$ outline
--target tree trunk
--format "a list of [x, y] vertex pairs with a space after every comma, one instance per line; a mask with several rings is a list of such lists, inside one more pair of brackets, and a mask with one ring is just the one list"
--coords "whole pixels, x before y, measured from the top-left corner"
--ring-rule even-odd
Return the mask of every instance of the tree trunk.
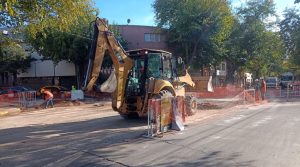
[[77, 84], [77, 89], [80, 89], [80, 71], [79, 73], [80, 69], [79, 71], [79, 65], [77, 64], [75, 64], [75, 69]]
[[229, 62], [228, 60], [226, 63], [227, 64], [227, 68], [226, 71], [227, 69], [226, 79], [226, 83], [229, 83], [234, 84], [234, 78], [235, 80], [234, 75], [235, 70], [236, 72], [236, 68], [234, 64]]
[[200, 38], [198, 38], [194, 45], [194, 46], [191, 56], [190, 55], [188, 63], [189, 65], [192, 64], [193, 58], [196, 57], [197, 52], [198, 48], [198, 45], [200, 41]]
[[16, 86], [17, 84], [17, 72], [13, 72], [13, 81], [12, 82], [13, 86]]
[[217, 66], [216, 68], [217, 65], [214, 63], [213, 65], [214, 71], [212, 75], [213, 80], [214, 82], [213, 81], [214, 86], [219, 86], [217, 83], [217, 78], [218, 80], [217, 75], [217, 68], [216, 70]]

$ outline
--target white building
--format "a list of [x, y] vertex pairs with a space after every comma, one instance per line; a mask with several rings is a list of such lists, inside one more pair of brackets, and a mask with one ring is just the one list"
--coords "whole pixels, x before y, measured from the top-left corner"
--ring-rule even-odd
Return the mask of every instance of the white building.
[[[36, 89], [46, 85], [52, 85], [55, 83], [63, 86], [70, 87], [76, 83], [76, 79], [75, 64], [65, 61], [60, 61], [56, 66], [52, 60], [46, 60], [36, 52], [32, 52], [31, 46], [23, 43], [22, 46], [28, 54], [32, 59], [30, 67], [24, 72], [19, 72], [17, 76], [17, 84], [27, 86]], [[12, 86], [13, 82], [13, 76], [8, 73], [4, 73], [7, 75], [4, 77], [0, 77], [0, 86]], [[12, 36], [12, 38], [21, 38], [18, 40], [22, 41], [21, 36], [15, 37], [15, 35], [11, 35], [9, 30], [2, 30], [4, 35]]]

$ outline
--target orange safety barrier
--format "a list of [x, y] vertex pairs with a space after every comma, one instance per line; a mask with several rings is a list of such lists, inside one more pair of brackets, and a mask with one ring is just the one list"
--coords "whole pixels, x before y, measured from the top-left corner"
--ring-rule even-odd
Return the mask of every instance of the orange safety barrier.
[[169, 98], [155, 99], [149, 99], [148, 104], [148, 136], [155, 136], [159, 134], [166, 132], [170, 129], [182, 130], [184, 129], [183, 122], [185, 121], [185, 117], [186, 115], [184, 109], [185, 108], [184, 103], [184, 97], [167, 97]]
[[186, 93], [195, 96], [193, 97], [202, 98], [223, 98], [234, 97], [242, 92], [243, 92], [243, 88], [237, 87], [233, 85], [228, 85], [230, 86], [222, 87], [214, 87], [214, 91], [212, 92], [208, 92], [207, 90], [203, 91], [198, 91], [190, 92]]

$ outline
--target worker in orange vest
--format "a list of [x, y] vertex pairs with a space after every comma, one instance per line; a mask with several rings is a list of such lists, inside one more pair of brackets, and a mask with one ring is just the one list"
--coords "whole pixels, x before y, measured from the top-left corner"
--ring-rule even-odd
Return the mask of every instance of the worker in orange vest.
[[52, 93], [48, 90], [43, 89], [41, 92], [42, 93], [45, 95], [46, 104], [45, 108], [48, 108], [49, 103], [51, 103], [52, 109], [54, 107], [53, 102], [53, 97], [54, 97]]
[[260, 89], [261, 91], [261, 85], [259, 81], [259, 79], [255, 79], [254, 87], [255, 89], [255, 101], [258, 102], [260, 101], [261, 93]]
[[266, 83], [264, 79], [265, 78], [261, 78], [261, 89], [260, 87], [261, 91], [261, 96], [262, 100], [265, 100], [265, 96], [267, 89]]

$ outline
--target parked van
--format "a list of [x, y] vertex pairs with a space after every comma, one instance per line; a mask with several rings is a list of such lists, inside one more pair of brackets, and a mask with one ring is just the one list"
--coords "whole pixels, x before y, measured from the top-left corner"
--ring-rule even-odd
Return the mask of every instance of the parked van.
[[277, 88], [279, 84], [279, 81], [277, 77], [266, 77], [266, 80], [265, 78], [267, 88]]
[[294, 76], [292, 72], [285, 72], [287, 73], [283, 73], [281, 76], [281, 80], [280, 85], [282, 88], [287, 88], [287, 86], [292, 84], [294, 80]]

